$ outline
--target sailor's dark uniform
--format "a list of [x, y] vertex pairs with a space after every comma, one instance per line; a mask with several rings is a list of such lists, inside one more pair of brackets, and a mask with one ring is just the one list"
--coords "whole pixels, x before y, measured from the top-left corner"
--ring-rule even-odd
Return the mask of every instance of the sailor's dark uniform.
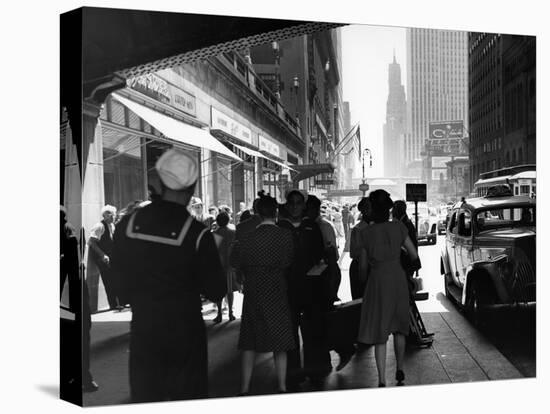
[[183, 205], [160, 200], [140, 209], [120, 222], [115, 233], [112, 263], [121, 280], [120, 295], [125, 303], [131, 303], [132, 313], [129, 372], [132, 402], [137, 402], [200, 398], [207, 397], [208, 390], [206, 333], [201, 311], [201, 294], [215, 302], [221, 300], [227, 291], [226, 280], [212, 234], [205, 226], [193, 219]]

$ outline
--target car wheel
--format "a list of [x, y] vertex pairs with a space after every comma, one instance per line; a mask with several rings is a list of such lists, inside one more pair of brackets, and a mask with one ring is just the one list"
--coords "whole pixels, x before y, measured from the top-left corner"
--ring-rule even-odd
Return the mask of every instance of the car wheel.
[[467, 316], [470, 320], [475, 326], [480, 327], [483, 325], [483, 316], [482, 311], [480, 307], [480, 298], [482, 293], [481, 290], [481, 285], [479, 281], [475, 280], [470, 288], [470, 292], [468, 300], [466, 304], [466, 312]]

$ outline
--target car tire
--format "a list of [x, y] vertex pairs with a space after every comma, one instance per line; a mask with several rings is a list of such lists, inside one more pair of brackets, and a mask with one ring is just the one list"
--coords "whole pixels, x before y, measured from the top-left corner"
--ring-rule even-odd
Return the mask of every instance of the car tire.
[[465, 308], [465, 312], [468, 318], [473, 324], [474, 326], [479, 327], [483, 326], [484, 320], [483, 313], [480, 308], [481, 286], [478, 280], [474, 280], [470, 288], [470, 292], [468, 298]]

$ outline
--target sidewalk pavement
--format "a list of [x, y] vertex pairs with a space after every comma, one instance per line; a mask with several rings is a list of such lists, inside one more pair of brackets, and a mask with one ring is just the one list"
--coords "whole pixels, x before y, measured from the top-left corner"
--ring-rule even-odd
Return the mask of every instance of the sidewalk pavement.
[[[448, 302], [444, 295], [438, 294], [436, 298], [439, 306], [419, 306], [427, 330], [434, 333], [434, 341], [431, 347], [424, 348], [408, 347], [404, 358], [405, 386], [523, 378], [522, 374], [475, 328]], [[93, 316], [91, 355], [91, 371], [100, 388], [97, 392], [84, 394], [84, 405], [89, 406], [127, 403], [129, 394], [128, 377], [128, 353], [130, 310], [119, 312], [106, 312]], [[202, 308], [208, 335], [210, 397], [233, 397], [239, 392], [240, 372], [240, 356], [237, 348], [240, 320], [229, 322], [225, 312], [223, 322], [215, 325], [213, 320], [216, 315], [215, 305], [207, 304]], [[345, 368], [339, 372], [333, 371], [321, 384], [313, 384], [307, 381], [302, 384], [302, 391], [340, 390], [377, 387], [378, 381], [373, 346], [359, 351]], [[262, 354], [257, 359], [252, 380], [251, 395], [276, 394], [276, 380], [274, 366], [271, 354]], [[342, 281], [340, 296], [342, 300], [349, 300], [349, 280], [348, 276], [349, 258], [345, 254], [341, 261]], [[395, 365], [392, 338], [388, 344], [387, 377], [387, 386], [394, 386]], [[235, 315], [239, 319], [243, 296], [237, 293], [235, 297]], [[339, 359], [337, 353], [331, 352], [333, 366], [338, 365]]]

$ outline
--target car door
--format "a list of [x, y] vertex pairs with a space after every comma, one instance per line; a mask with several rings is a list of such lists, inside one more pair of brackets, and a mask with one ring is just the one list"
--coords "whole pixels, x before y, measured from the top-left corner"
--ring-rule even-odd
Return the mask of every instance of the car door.
[[468, 266], [473, 262], [472, 253], [473, 255], [472, 244], [472, 215], [469, 209], [462, 209], [458, 211], [457, 220], [457, 241], [455, 249], [457, 273], [456, 273], [460, 287], [464, 286], [466, 277], [466, 273]]
[[457, 217], [458, 209], [452, 211], [450, 217], [447, 230], [446, 241], [446, 247], [448, 263], [449, 268], [453, 281], [457, 286], [459, 282], [457, 277], [456, 254], [457, 225]]

